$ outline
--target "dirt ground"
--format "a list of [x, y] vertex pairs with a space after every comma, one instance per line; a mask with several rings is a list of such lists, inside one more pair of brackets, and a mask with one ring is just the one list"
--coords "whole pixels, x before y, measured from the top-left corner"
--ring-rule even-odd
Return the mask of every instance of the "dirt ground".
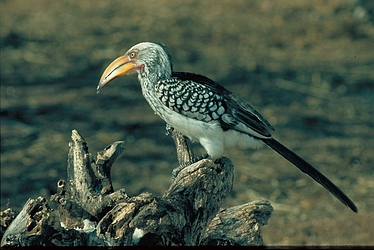
[[[327, 1], [245, 1], [171, 1], [163, 0], [155, 1], [27, 0], [0, 0], [1, 52], [1, 211], [8, 207], [20, 209], [28, 198], [47, 197], [55, 193], [58, 180], [66, 178], [66, 166], [68, 146], [72, 129], [77, 129], [86, 140], [93, 155], [114, 141], [125, 140], [126, 150], [114, 165], [112, 174], [115, 189], [125, 188], [130, 196], [147, 191], [160, 196], [170, 186], [172, 169], [178, 165], [172, 137], [165, 135], [165, 123], [154, 114], [142, 96], [136, 77], [115, 79], [96, 96], [96, 87], [102, 72], [110, 62], [133, 45], [142, 41], [159, 41], [169, 46], [173, 57], [175, 70], [199, 73], [214, 79], [246, 100], [265, 116], [275, 129], [274, 136], [314, 165], [339, 186], [358, 205], [358, 214], [353, 213], [325, 190], [267, 147], [257, 151], [228, 151], [226, 155], [231, 158], [235, 166], [234, 190], [223, 206], [228, 207], [259, 199], [269, 199], [275, 210], [268, 225], [263, 228], [265, 245], [374, 245], [374, 119], [374, 23], [372, 1], [331, 0]], [[196, 155], [205, 152], [198, 144], [193, 146]]]

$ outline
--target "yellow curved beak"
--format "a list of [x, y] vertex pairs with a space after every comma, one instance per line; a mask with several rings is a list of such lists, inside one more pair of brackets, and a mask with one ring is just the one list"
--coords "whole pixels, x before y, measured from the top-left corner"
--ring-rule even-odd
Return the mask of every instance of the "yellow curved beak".
[[102, 75], [98, 85], [97, 88], [97, 95], [103, 87], [108, 83], [114, 79], [121, 76], [128, 74], [132, 70], [136, 68], [136, 64], [135, 64], [126, 56], [120, 56], [111, 63], [110, 64], [105, 70]]

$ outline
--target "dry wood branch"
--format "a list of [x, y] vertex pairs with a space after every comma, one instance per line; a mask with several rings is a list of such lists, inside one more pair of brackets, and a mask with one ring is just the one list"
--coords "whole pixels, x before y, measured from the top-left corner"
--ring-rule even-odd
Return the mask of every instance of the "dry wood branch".
[[[181, 171], [169, 189], [162, 198], [154, 198], [149, 194], [144, 194], [130, 199], [125, 203], [120, 203], [106, 215], [98, 225], [98, 235], [104, 237], [105, 241], [113, 245], [130, 245], [137, 241], [136, 232], [140, 232], [143, 236], [139, 239], [139, 245], [199, 245], [201, 238], [201, 234], [204, 233], [211, 220], [218, 211], [222, 202], [231, 190], [233, 182], [233, 167], [229, 159], [224, 158], [219, 165], [214, 164], [209, 160], [205, 160], [194, 164]], [[120, 221], [122, 223], [114, 223]]]
[[99, 219], [119, 202], [124, 201], [127, 197], [123, 190], [119, 190], [114, 193], [110, 177], [110, 170], [113, 162], [120, 154], [124, 150], [123, 146], [124, 142], [116, 142], [108, 146], [102, 151], [98, 153], [96, 163], [91, 155], [88, 151], [87, 145], [85, 141], [76, 130], [72, 130], [72, 140], [69, 144], [68, 162], [67, 171], [67, 183], [62, 180], [58, 182], [58, 189], [57, 194], [52, 196], [50, 199], [58, 204], [61, 218], [61, 222], [66, 229], [72, 229], [79, 228], [87, 232], [94, 230]]
[[53, 227], [51, 226], [52, 222], [50, 213], [51, 209], [44, 198], [40, 197], [36, 199], [29, 199], [24, 206], [22, 210], [9, 226], [5, 232], [1, 242], [1, 246], [16, 246], [39, 245], [43, 245], [45, 241], [50, 235], [54, 233]]
[[171, 135], [175, 143], [177, 151], [177, 156], [179, 164], [180, 165], [184, 165], [182, 164], [189, 162], [192, 158], [193, 160], [193, 154], [191, 150], [190, 149], [185, 136], [184, 136], [178, 131], [168, 125], [166, 125], [167, 134], [171, 133]]
[[1, 212], [0, 213], [0, 223], [1, 229], [0, 234], [0, 238], [2, 238], [7, 228], [9, 227], [11, 223], [16, 217], [19, 213], [19, 212], [11, 208], [8, 208]]
[[[154, 197], [149, 193], [144, 193], [134, 197], [128, 197], [123, 190], [114, 191], [110, 180], [110, 168], [114, 161], [123, 150], [123, 142], [116, 142], [99, 152], [95, 161], [89, 152], [86, 143], [77, 131], [73, 130], [68, 157], [67, 180], [59, 180], [57, 193], [51, 196], [51, 201], [57, 203], [59, 215], [52, 211], [44, 198], [28, 201], [21, 212], [13, 221], [7, 229], [1, 242], [2, 246], [56, 245], [61, 246], [86, 246], [157, 245], [263, 245], [259, 227], [266, 224], [273, 209], [267, 201], [260, 201], [218, 211], [223, 201], [231, 192], [233, 183], [233, 166], [230, 160], [224, 157], [219, 159], [215, 162], [205, 159], [186, 167], [180, 171], [172, 183], [168, 191], [161, 197]], [[178, 148], [178, 158], [181, 163], [191, 160], [192, 155], [183, 136], [173, 130], [173, 137]]]
[[229, 208], [220, 210], [216, 217], [212, 221], [205, 233], [202, 245], [235, 245], [246, 246], [251, 245], [256, 246], [263, 245], [263, 240], [261, 234], [261, 226], [266, 225], [273, 209], [269, 202], [265, 200], [260, 200]]

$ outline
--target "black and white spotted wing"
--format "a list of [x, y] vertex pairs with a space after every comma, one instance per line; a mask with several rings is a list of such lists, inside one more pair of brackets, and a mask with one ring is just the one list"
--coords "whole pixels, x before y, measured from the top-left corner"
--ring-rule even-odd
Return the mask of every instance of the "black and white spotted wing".
[[[218, 121], [224, 130], [233, 129], [256, 136], [256, 134], [267, 137], [270, 137], [269, 129], [273, 129], [269, 123], [254, 109], [239, 97], [234, 94], [219, 84], [204, 76], [191, 73], [179, 72], [174, 72], [172, 78], [160, 80], [155, 87], [156, 95], [163, 104], [174, 111], [191, 118], [206, 122]], [[255, 131], [255, 133], [250, 133], [249, 130]]]
[[215, 93], [207, 86], [202, 85], [190, 80], [181, 80], [177, 78], [170, 78], [159, 81], [155, 88], [156, 95], [163, 104], [178, 113], [201, 121], [208, 122], [215, 120], [219, 120], [221, 116], [225, 113], [226, 109], [224, 106], [223, 97]]

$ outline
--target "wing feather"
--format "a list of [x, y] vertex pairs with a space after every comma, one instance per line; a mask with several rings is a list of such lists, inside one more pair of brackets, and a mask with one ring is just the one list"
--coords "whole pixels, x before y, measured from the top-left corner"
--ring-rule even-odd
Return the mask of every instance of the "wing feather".
[[[267, 120], [258, 112], [241, 98], [222, 86], [210, 79], [204, 76], [196, 74], [183, 72], [174, 72], [173, 77], [181, 81], [180, 84], [184, 85], [187, 81], [195, 85], [195, 87], [201, 85], [207, 87], [211, 92], [220, 97], [215, 99], [216, 104], [224, 106], [225, 112], [219, 115], [219, 122], [224, 130], [232, 129], [249, 134], [249, 135], [262, 138], [270, 138], [271, 136], [269, 130], [274, 130]], [[207, 114], [210, 110], [206, 110]], [[190, 117], [193, 118], [197, 117]]]

